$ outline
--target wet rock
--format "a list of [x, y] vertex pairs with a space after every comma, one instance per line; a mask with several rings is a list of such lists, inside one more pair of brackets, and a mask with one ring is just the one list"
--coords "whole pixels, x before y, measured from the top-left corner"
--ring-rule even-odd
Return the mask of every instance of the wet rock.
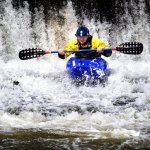
[[116, 101], [112, 104], [116, 106], [121, 106], [126, 105], [132, 102], [136, 102], [135, 101], [136, 98], [131, 98], [127, 96], [123, 96], [116, 98]]
[[14, 108], [9, 108], [5, 111], [13, 115], [19, 115], [22, 110], [22, 108], [21, 107], [18, 107]]

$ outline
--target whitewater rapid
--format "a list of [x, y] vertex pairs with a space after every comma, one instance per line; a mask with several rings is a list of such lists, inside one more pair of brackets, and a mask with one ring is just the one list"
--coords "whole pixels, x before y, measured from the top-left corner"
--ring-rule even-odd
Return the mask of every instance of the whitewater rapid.
[[[62, 28], [58, 26], [56, 21], [52, 27], [52, 20], [46, 29], [42, 14], [37, 12], [33, 28], [30, 27], [31, 15], [28, 9], [28, 3], [25, 8], [17, 10], [13, 9], [11, 3], [7, 0], [5, 4], [5, 11], [1, 19], [3, 26], [0, 26], [0, 47], [1, 51], [0, 70], [0, 128], [1, 132], [13, 132], [14, 130], [29, 129], [55, 131], [65, 133], [65, 132], [76, 133], [94, 138], [117, 138], [121, 139], [128, 138], [149, 138], [148, 130], [150, 127], [150, 96], [149, 92], [150, 88], [150, 76], [149, 43], [149, 28], [148, 24], [144, 29], [139, 29], [140, 24], [144, 25], [144, 22], [138, 22], [136, 26], [130, 22], [126, 29], [116, 28], [116, 31], [110, 35], [108, 29], [113, 26], [105, 22], [97, 24], [92, 20], [90, 21], [86, 19], [84, 21], [91, 29], [93, 33], [94, 33], [98, 27], [101, 31], [95, 33], [98, 37], [100, 34], [102, 39], [107, 43], [113, 37], [111, 46], [127, 42], [133, 39], [144, 44], [144, 52], [139, 56], [128, 56], [115, 51], [111, 58], [104, 58], [108, 62], [111, 73], [105, 86], [98, 85], [93, 87], [85, 86], [76, 87], [69, 79], [66, 72], [66, 64], [67, 60], [60, 60], [57, 56], [57, 54], [51, 54], [42, 58], [25, 61], [19, 60], [18, 53], [22, 49], [35, 47], [41, 47], [44, 49], [57, 49], [69, 39], [73, 37], [77, 26], [76, 18], [73, 10], [70, 2], [68, 3], [68, 7], [65, 12], [72, 11], [63, 15], [66, 17], [66, 26]], [[64, 29], [65, 38], [64, 40], [55, 33], [58, 29], [62, 34]], [[68, 20], [72, 19], [73, 16], [74, 22], [71, 26]], [[20, 83], [17, 86], [15, 83], [16, 81]], [[34, 39], [34, 33], [36, 33], [36, 39]], [[141, 32], [145, 32], [144, 36]], [[56, 42], [58, 38], [59, 43]]]
[[[65, 66], [66, 62], [50, 56], [45, 60], [30, 60], [28, 61], [14, 60], [7, 63], [0, 62], [1, 66], [0, 73], [1, 71], [0, 80], [1, 86], [0, 103], [1, 117], [0, 115], [1, 130], [8, 131], [15, 129], [31, 129], [29, 128], [41, 129], [58, 130], [84, 133], [85, 132], [91, 136], [104, 138], [108, 137], [123, 138], [128, 138], [131, 136], [138, 136], [142, 135], [141, 128], [149, 128], [150, 107], [149, 103], [150, 99], [149, 89], [150, 75], [150, 68], [149, 63], [142, 60], [138, 61], [130, 60], [130, 58], [117, 58], [117, 60], [109, 60], [110, 67], [112, 72], [105, 87], [98, 85], [95, 87], [89, 87], [85, 86], [77, 87], [69, 80], [65, 71]], [[18, 85], [14, 85], [14, 81], [19, 81]]]

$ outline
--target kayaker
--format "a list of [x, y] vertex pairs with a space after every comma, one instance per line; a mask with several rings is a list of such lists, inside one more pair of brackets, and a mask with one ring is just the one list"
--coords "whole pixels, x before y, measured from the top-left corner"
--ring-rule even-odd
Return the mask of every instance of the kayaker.
[[75, 35], [76, 37], [76, 39], [74, 39], [68, 42], [64, 47], [64, 49], [62, 49], [58, 50], [58, 54], [59, 58], [64, 59], [71, 55], [73, 53], [66, 52], [65, 54], [64, 50], [71, 50], [88, 49], [97, 49], [97, 51], [80, 53], [75, 53], [75, 57], [82, 58], [94, 59], [97, 58], [101, 57], [101, 54], [107, 57], [111, 56], [112, 52], [111, 50], [103, 51], [102, 48], [108, 48], [109, 46], [104, 42], [96, 37], [89, 34], [89, 29], [87, 27], [83, 26], [82, 26], [78, 28]]

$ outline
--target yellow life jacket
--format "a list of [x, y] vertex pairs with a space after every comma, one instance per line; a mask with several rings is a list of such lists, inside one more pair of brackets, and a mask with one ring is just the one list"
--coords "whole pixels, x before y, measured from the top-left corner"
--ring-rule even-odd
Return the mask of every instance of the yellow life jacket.
[[[65, 50], [72, 50], [87, 49], [97, 49], [99, 47], [104, 48], [108, 48], [108, 44], [107, 44], [101, 40], [96, 37], [92, 36], [89, 36], [87, 41], [85, 41], [87, 42], [81, 45], [78, 41], [77, 39], [74, 39], [68, 42], [64, 47]], [[71, 52], [67, 52], [66, 54], [65, 52], [65, 58], [71, 55], [72, 54]]]

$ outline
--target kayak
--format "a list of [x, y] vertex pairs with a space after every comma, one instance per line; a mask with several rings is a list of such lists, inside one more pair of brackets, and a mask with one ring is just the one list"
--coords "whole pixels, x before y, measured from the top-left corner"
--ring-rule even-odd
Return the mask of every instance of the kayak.
[[107, 61], [102, 58], [90, 59], [71, 57], [68, 61], [66, 65], [66, 68], [70, 78], [76, 81], [88, 81], [86, 80], [90, 81], [105, 80], [108, 75], [108, 65]]

